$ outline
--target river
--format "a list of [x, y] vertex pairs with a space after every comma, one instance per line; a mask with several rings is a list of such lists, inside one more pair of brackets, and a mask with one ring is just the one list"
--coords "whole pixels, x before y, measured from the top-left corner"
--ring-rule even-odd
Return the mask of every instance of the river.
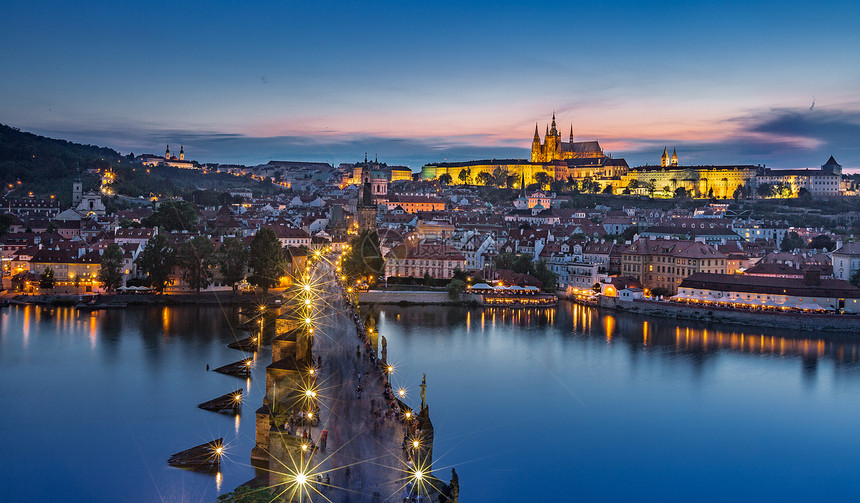
[[[860, 346], [852, 339], [803, 333], [794, 338], [785, 330], [738, 330], [596, 310], [564, 302], [554, 311], [387, 306], [367, 309], [388, 342], [389, 358], [397, 367], [392, 381], [407, 388], [407, 401], [417, 407], [422, 373], [427, 373], [427, 398], [436, 430], [435, 473], [445, 481], [455, 465], [460, 479], [462, 501], [782, 500], [799, 501], [851, 498], [860, 488], [855, 472], [860, 463], [860, 437], [855, 430], [860, 411]], [[254, 433], [253, 411], [262, 401], [265, 366], [272, 358], [267, 350], [260, 353], [250, 382], [204, 370], [238, 360], [244, 354], [225, 345], [246, 335], [235, 328], [237, 313], [213, 307], [144, 307], [82, 315], [72, 309], [11, 306], [0, 314], [0, 382], [4, 383], [5, 410], [0, 426], [0, 491], [9, 501], [208, 501], [255, 476], [248, 460]], [[218, 477], [169, 468], [165, 461], [172, 453], [223, 436], [229, 451]], [[196, 404], [240, 387], [247, 389], [245, 410], [239, 419], [199, 410]]]

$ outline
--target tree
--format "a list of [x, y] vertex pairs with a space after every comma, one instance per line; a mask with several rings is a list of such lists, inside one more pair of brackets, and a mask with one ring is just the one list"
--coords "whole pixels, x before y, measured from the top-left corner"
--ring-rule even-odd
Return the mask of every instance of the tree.
[[458, 174], [458, 176], [459, 180], [464, 183], [462, 184], [468, 185], [469, 181], [471, 177], [471, 168], [465, 168], [460, 170]]
[[240, 239], [232, 237], [224, 240], [216, 255], [216, 261], [224, 283], [231, 285], [235, 292], [237, 285], [245, 276], [246, 268], [248, 261], [248, 249]]
[[509, 189], [513, 189], [516, 185], [518, 182], [518, 178], [516, 175], [508, 174], [505, 178], [505, 184], [504, 182], [505, 187]]
[[632, 241], [635, 235], [638, 234], [639, 230], [638, 226], [631, 226], [622, 231], [621, 237], [625, 242]]
[[452, 176], [448, 173], [444, 173], [438, 177], [439, 182], [444, 185], [449, 185], [453, 182]]
[[595, 193], [599, 192], [600, 188], [599, 183], [593, 180], [590, 176], [586, 176], [581, 183], [581, 190], [586, 193]]
[[745, 192], [743, 184], [739, 184], [741, 185], [738, 185], [733, 194], [733, 197], [736, 201], [743, 197]]
[[829, 251], [833, 251], [836, 246], [835, 242], [829, 235], [823, 234], [817, 236], [810, 240], [808, 247], [814, 249], [826, 249]]
[[557, 288], [557, 275], [549, 269], [546, 260], [542, 259], [534, 265], [534, 275], [542, 284], [542, 290], [549, 292], [554, 292]]
[[350, 248], [349, 253], [345, 257], [343, 269], [345, 275], [351, 280], [364, 276], [368, 276], [372, 278], [371, 283], [378, 276], [384, 273], [384, 260], [381, 254], [378, 235], [375, 230], [365, 229], [357, 236], [350, 241]]
[[667, 288], [661, 287], [657, 287], [653, 289], [650, 291], [652, 297], [663, 297], [667, 296], [671, 293]]
[[511, 268], [514, 272], [524, 274], [531, 274], [533, 271], [533, 266], [532, 255], [528, 254], [523, 254], [515, 257]]
[[773, 186], [773, 195], [780, 198], [788, 198], [792, 197], [793, 193], [792, 188], [790, 184], [784, 182], [780, 182]]
[[798, 195], [797, 193], [798, 198], [804, 201], [808, 202], [811, 198], [811, 193], [805, 188], [801, 187], [798, 191]]
[[148, 284], [158, 292], [163, 292], [167, 285], [171, 283], [170, 275], [175, 264], [176, 258], [176, 253], [166, 237], [161, 234], [159, 234], [150, 239], [140, 256], [138, 260], [139, 269], [147, 275], [148, 280]]
[[171, 231], [178, 230], [191, 230], [196, 226], [197, 220], [197, 216], [196, 211], [193, 205], [187, 201], [166, 201], [161, 203], [156, 211], [141, 222], [146, 226], [156, 226], [163, 230]]
[[482, 184], [486, 186], [491, 186], [493, 183], [493, 177], [491, 173], [485, 171], [481, 171], [477, 176], [478, 181]]
[[517, 258], [515, 254], [508, 252], [503, 252], [503, 253], [496, 255], [493, 259], [496, 269], [500, 269], [511, 270], [513, 266], [514, 259]]
[[123, 281], [123, 249], [117, 244], [112, 242], [105, 250], [101, 257], [99, 276], [99, 280], [106, 291], [112, 292], [122, 285]]
[[805, 245], [804, 241], [797, 233], [792, 231], [784, 237], [780, 244], [780, 250], [786, 252], [801, 248]]
[[540, 171], [535, 173], [533, 177], [536, 183], [538, 184], [540, 189], [544, 189], [549, 185], [552, 180], [550, 176], [544, 171]]
[[[239, 487], [233, 492], [220, 495], [217, 499], [217, 503], [269, 503], [279, 500], [279, 495], [267, 488], [252, 488], [244, 485]], [[275, 424], [283, 425], [285, 421], [281, 420]]]
[[53, 220], [50, 220], [46, 228], [46, 232], [49, 233], [56, 233], [58, 229], [57, 223]]
[[454, 278], [450, 281], [446, 287], [449, 296], [452, 300], [456, 300], [460, 298], [461, 294], [465, 291], [466, 287], [466, 283], [459, 279]]
[[182, 276], [184, 281], [193, 289], [199, 293], [200, 290], [208, 287], [212, 278], [212, 268], [215, 249], [213, 244], [209, 238], [205, 236], [195, 236], [190, 240], [185, 242], [181, 247], [179, 253], [179, 264], [182, 270]]
[[53, 289], [55, 285], [55, 275], [53, 269], [49, 267], [46, 267], [40, 276], [39, 283], [39, 289]]
[[860, 269], [857, 269], [852, 275], [850, 279], [850, 283], [856, 287], [860, 287]]
[[271, 288], [278, 285], [281, 277], [286, 274], [287, 266], [285, 256], [279, 240], [272, 229], [264, 227], [258, 231], [252, 240], [249, 252], [249, 266], [254, 272], [248, 279], [249, 283], [261, 288], [266, 292]]
[[602, 191], [603, 194], [613, 194], [613, 189], [612, 185], [606, 185]]
[[508, 171], [499, 166], [493, 170], [492, 178], [493, 176], [493, 185], [497, 187], [502, 187], [506, 185], [508, 175]]
[[774, 192], [774, 187], [770, 184], [766, 183], [762, 183], [756, 187], [756, 193], [759, 197], [763, 198], [767, 198], [772, 196]]
[[684, 198], [688, 197], [688, 193], [685, 187], [679, 187], [675, 189], [674, 193], [674, 197], [677, 198]]
[[13, 222], [12, 216], [4, 213], [5, 214], [0, 214], [0, 236], [1, 236], [8, 232]]
[[715, 199], [714, 192], [713, 188], [709, 188], [707, 195], [708, 198], [711, 199]]

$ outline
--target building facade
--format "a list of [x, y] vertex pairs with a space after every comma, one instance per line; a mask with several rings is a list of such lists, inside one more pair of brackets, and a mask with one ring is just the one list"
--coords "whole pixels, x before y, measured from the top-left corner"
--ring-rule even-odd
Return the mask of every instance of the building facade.
[[420, 241], [414, 244], [407, 241], [395, 247], [385, 256], [385, 277], [406, 277], [421, 278], [426, 275], [438, 279], [449, 279], [453, 277], [455, 269], [466, 270], [466, 260], [462, 253], [454, 247], [433, 241]]
[[644, 288], [651, 289], [662, 287], [674, 294], [684, 278], [696, 273], [703, 272], [719, 274], [726, 274], [727, 257], [711, 246], [700, 242], [691, 241], [653, 239], [639, 239], [628, 246], [621, 254], [621, 274], [638, 278]]

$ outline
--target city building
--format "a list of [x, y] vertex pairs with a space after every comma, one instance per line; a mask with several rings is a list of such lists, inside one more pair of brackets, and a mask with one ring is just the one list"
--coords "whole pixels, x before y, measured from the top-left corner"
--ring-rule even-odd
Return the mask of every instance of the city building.
[[690, 241], [655, 239], [639, 239], [628, 246], [621, 253], [621, 273], [638, 279], [646, 289], [664, 288], [672, 294], [676, 292], [683, 279], [698, 272], [726, 274], [727, 257], [711, 246], [700, 242]]
[[419, 241], [415, 244], [407, 240], [393, 248], [385, 257], [385, 277], [408, 277], [421, 278], [428, 274], [431, 278], [444, 279], [449, 279], [453, 277], [455, 269], [466, 271], [466, 259], [460, 251], [453, 247], [436, 241]]
[[716, 166], [712, 165], [694, 166], [679, 165], [677, 153], [675, 149], [670, 159], [665, 148], [659, 165], [648, 165], [629, 168], [626, 174], [622, 176], [619, 185], [623, 187], [636, 187], [641, 191], [670, 198], [678, 188], [684, 188], [689, 195], [699, 198], [712, 197], [720, 199], [733, 197], [739, 186], [754, 186], [760, 166], [744, 165]]
[[834, 278], [843, 280], [850, 281], [855, 273], [860, 269], [860, 243], [856, 242], [844, 243], [840, 248], [833, 251], [831, 255]]
[[167, 144], [164, 156], [162, 157], [149, 154], [138, 156], [137, 160], [145, 166], [168, 166], [186, 169], [198, 169], [196, 162], [185, 160], [184, 146], [181, 146], [179, 156], [173, 155], [171, 153], [168, 145]]
[[775, 186], [782, 185], [790, 187], [792, 197], [798, 195], [801, 189], [806, 190], [812, 196], [837, 196], [843, 192], [842, 167], [831, 155], [827, 162], [818, 169], [792, 169], [776, 170], [768, 168], [762, 169], [756, 180], [757, 184], [767, 184]]
[[823, 279], [814, 271], [810, 270], [801, 278], [786, 278], [706, 273], [696, 273], [684, 279], [678, 287], [678, 298], [702, 302], [719, 303], [771, 309], [788, 309], [806, 311], [840, 310], [853, 313], [860, 313], [860, 289], [841, 279]]

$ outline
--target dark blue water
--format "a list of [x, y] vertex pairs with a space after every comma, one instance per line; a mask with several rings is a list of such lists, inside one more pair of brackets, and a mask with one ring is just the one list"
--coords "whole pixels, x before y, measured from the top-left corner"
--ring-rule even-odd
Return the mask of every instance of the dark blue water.
[[[237, 315], [214, 308], [138, 308], [79, 315], [73, 308], [55, 308], [51, 312], [35, 306], [19, 307], [3, 308], [0, 321], [0, 380], [3, 384], [3, 412], [0, 428], [0, 489], [5, 501], [86, 501], [91, 502], [214, 501], [220, 488], [227, 491], [255, 476], [248, 460], [254, 433], [254, 409], [262, 403], [265, 362], [256, 366], [244, 412], [238, 419], [197, 409], [197, 404], [242, 387], [248, 392], [248, 381], [204, 370], [207, 363], [214, 368], [240, 359], [246, 354], [226, 347], [235, 337], [230, 323]], [[168, 467], [166, 460], [172, 454], [222, 436], [229, 450], [220, 475], [204, 475]]]
[[[427, 397], [436, 429], [435, 474], [447, 480], [453, 465], [460, 476], [462, 501], [672, 501], [851, 500], [860, 488], [856, 475], [860, 461], [860, 347], [850, 339], [823, 340], [811, 333], [792, 338], [787, 331], [738, 330], [605, 313], [564, 303], [557, 311], [527, 311], [389, 307], [372, 310], [397, 370], [393, 381], [408, 388], [407, 402], [418, 405], [421, 374], [427, 372]], [[263, 370], [271, 355], [262, 352], [251, 383], [204, 370], [240, 359], [244, 354], [225, 345], [246, 334], [234, 330], [237, 314], [213, 308], [141, 308], [81, 315], [70, 309], [54, 309], [52, 315], [36, 307], [11, 307], [0, 313], [0, 370], [4, 409], [0, 427], [0, 492], [9, 501], [208, 501], [255, 476], [248, 460], [254, 433], [253, 410], [262, 402]], [[172, 453], [223, 436], [230, 452], [218, 478], [167, 467], [165, 461]], [[196, 404], [243, 386], [250, 390], [241, 420], [196, 409]]]
[[557, 312], [386, 307], [378, 310], [380, 333], [388, 337], [390, 358], [399, 365], [398, 380], [409, 387], [414, 402], [423, 371], [428, 375], [427, 397], [436, 430], [436, 475], [448, 479], [451, 465], [457, 466], [463, 501], [771, 501], [854, 500], [860, 489], [860, 370], [858, 346], [851, 340], [827, 342], [811, 333], [800, 339], [779, 337], [790, 331], [736, 330], [609, 314], [563, 302]]

